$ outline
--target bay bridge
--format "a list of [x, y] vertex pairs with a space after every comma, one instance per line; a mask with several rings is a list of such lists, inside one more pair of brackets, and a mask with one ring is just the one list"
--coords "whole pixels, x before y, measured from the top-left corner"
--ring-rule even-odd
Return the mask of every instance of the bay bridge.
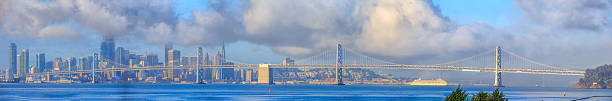
[[[270, 68], [326, 68], [335, 69], [335, 80], [336, 84], [343, 85], [342, 74], [342, 69], [351, 68], [376, 69], [396, 69], [419, 70], [436, 70], [470, 72], [494, 72], [492, 76], [495, 80], [493, 86], [502, 87], [502, 73], [536, 74], [549, 75], [583, 76], [585, 72], [582, 70], [572, 70], [567, 68], [544, 64], [521, 56], [513, 52], [503, 49], [499, 46], [472, 56], [447, 62], [437, 64], [423, 65], [401, 64], [380, 59], [375, 58], [361, 53], [354, 49], [344, 48], [341, 44], [337, 44], [336, 48], [323, 51], [318, 54], [311, 56], [295, 60], [295, 63], [287, 64], [265, 64]], [[107, 62], [113, 67], [109, 68], [93, 68], [89, 70], [61, 71], [45, 72], [26, 75], [29, 76], [69, 75], [76, 74], [88, 74], [92, 75], [92, 84], [97, 80], [95, 76], [105, 72], [130, 71], [155, 70], [192, 70], [197, 71], [195, 84], [201, 82], [199, 70], [207, 68], [219, 69], [224, 68], [245, 69], [260, 68], [261, 64], [251, 64], [225, 59], [224, 61], [235, 63], [230, 65], [210, 65], [199, 63], [201, 65], [193, 66], [131, 66], [109, 61]]]

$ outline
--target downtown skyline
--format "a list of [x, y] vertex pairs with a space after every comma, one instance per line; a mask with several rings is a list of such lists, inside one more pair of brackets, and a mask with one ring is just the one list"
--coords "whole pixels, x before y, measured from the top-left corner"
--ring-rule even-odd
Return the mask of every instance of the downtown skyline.
[[[140, 54], [158, 54], [159, 60], [163, 60], [164, 44], [171, 43], [184, 54], [195, 54], [195, 48], [200, 47], [210, 54], [221, 49], [222, 43], [226, 42], [228, 59], [254, 64], [265, 63], [279, 63], [286, 57], [298, 58], [313, 55], [327, 49], [333, 49], [335, 42], [340, 41], [347, 47], [377, 58], [403, 64], [428, 64], [445, 62], [465, 57], [488, 50], [496, 46], [501, 46], [529, 58], [548, 64], [582, 70], [609, 63], [612, 59], [612, 45], [609, 22], [610, 2], [604, 1], [552, 1], [527, 0], [475, 1], [426, 0], [388, 1], [365, 0], [361, 1], [342, 0], [334, 1], [290, 1], [230, 0], [207, 0], [201, 1], [179, 0], [144, 1], [95, 1], [83, 0], [31, 1], [0, 1], [0, 43], [0, 47], [8, 47], [9, 43], [17, 43], [19, 54], [24, 49], [29, 49], [31, 65], [34, 54], [45, 53], [47, 59], [87, 56], [101, 51], [100, 45], [105, 36], [113, 37], [116, 47], [122, 47]], [[5, 69], [10, 66], [7, 58], [0, 58], [0, 69]], [[440, 73], [408, 74], [407, 76], [419, 76], [434, 77]], [[2, 57], [9, 57], [7, 49], [0, 51]]]

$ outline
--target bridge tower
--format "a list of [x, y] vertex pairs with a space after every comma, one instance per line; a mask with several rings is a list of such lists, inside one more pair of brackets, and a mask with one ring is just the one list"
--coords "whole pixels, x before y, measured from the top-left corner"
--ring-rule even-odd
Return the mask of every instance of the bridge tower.
[[195, 73], [196, 79], [195, 84], [200, 84], [201, 82], [200, 77], [199, 73], [200, 75], [200, 66], [202, 63], [202, 48], [200, 47], [197, 48], [196, 59], [197, 63], [196, 64], [196, 69]]
[[502, 67], [501, 64], [501, 60], [502, 50], [500, 46], [497, 46], [496, 49], [496, 61], [495, 66], [496, 64], [495, 73], [495, 81], [493, 86], [496, 87], [503, 87], [502, 82], [502, 78], [501, 80], [502, 74], [501, 76], [501, 71], [500, 71]]
[[[96, 60], [95, 62], [93, 58], [92, 61], [92, 78], [91, 83], [94, 84], [95, 84], [95, 64]], [[48, 78], [47, 80], [49, 80]], [[95, 55], [94, 56], [95, 58]]]
[[342, 60], [343, 54], [342, 47], [341, 43], [338, 43], [337, 46], [336, 63], [336, 75], [337, 85], [344, 85], [342, 81], [342, 64], [343, 64]]

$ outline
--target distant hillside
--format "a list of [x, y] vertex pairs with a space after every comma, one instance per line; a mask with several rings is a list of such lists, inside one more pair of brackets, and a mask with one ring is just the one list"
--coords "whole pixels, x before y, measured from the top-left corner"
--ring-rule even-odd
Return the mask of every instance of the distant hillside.
[[600, 66], [594, 69], [587, 69], [585, 75], [584, 74], [585, 77], [579, 80], [579, 81], [575, 86], [574, 84], [573, 88], [589, 88], [608, 89], [612, 89], [612, 65], [606, 65], [608, 64], [601, 66]]

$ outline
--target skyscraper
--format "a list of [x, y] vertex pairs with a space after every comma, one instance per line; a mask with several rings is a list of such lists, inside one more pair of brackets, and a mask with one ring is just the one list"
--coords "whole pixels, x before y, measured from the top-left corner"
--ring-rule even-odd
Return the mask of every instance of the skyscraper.
[[171, 43], [167, 43], [166, 45], [165, 43], [165, 51], [164, 52], [165, 56], [164, 65], [168, 66], [168, 60], [169, 62], [168, 57], [169, 59], [168, 55], [168, 51], [173, 49], [173, 47]]
[[16, 55], [17, 59], [17, 69], [16, 67], [17, 74], [16, 72], [18, 78], [19, 77], [23, 74], [23, 67], [22, 69], [23, 66], [21, 54], [18, 54]]
[[45, 58], [45, 54], [43, 53], [39, 53], [41, 54], [37, 54], [36, 57], [36, 71], [39, 72], [44, 72], [45, 68], [45, 63], [46, 65], [45, 61], [46, 62]]
[[[214, 80], [211, 78], [213, 78], [212, 74], [213, 76], [212, 69], [210, 68], [204, 68], [202, 73], [204, 80], [209, 81]], [[201, 64], [207, 65], [211, 65], [209, 58], [209, 56], [207, 52], [205, 54], [204, 52], [203, 63]]]
[[29, 73], [30, 68], [29, 61], [29, 51], [28, 49], [24, 49], [22, 50], [21, 59], [21, 64], [22, 74], [26, 74]]
[[223, 40], [222, 47], [221, 60], [221, 64], [225, 63], [226, 58], [225, 49], [225, 45]]
[[129, 51], [125, 49], [122, 47], [118, 47], [116, 48], [115, 57], [115, 62], [118, 63], [122, 64], [123, 65], [128, 65], [129, 63]]
[[209, 59], [209, 55], [206, 51], [206, 53], [204, 53], [203, 62], [202, 64], [209, 65], [211, 64]]
[[[180, 55], [180, 51], [176, 50], [169, 50], [168, 53], [168, 66], [179, 66], [180, 64], [181, 57]], [[169, 71], [168, 69], [168, 78], [173, 79], [174, 77], [174, 72], [171, 68]]]
[[[215, 80], [220, 80], [221, 78], [221, 70], [218, 68], [213, 68], [212, 71], [212, 79]], [[213, 64], [211, 65], [222, 65], [221, 62], [221, 56], [219, 51], [218, 50], [216, 54], [213, 58]]]
[[7, 78], [12, 79], [15, 74], [17, 74], [17, 53], [16, 49], [17, 47], [15, 43], [10, 43], [9, 48], [9, 62], [10, 66], [9, 69], [8, 73], [9, 71], [9, 77]]
[[273, 73], [272, 69], [271, 69], [269, 64], [260, 64], [258, 68], [257, 67], [258, 73], [258, 79], [257, 83], [260, 84], [273, 84], [273, 77], [272, 73]]
[[115, 46], [114, 39], [111, 37], [104, 37], [102, 42], [101, 45], [100, 50], [101, 48], [100, 56], [101, 54], [101, 60], [104, 61], [113, 61], [114, 59], [114, 54], [115, 48], [114, 50]]

